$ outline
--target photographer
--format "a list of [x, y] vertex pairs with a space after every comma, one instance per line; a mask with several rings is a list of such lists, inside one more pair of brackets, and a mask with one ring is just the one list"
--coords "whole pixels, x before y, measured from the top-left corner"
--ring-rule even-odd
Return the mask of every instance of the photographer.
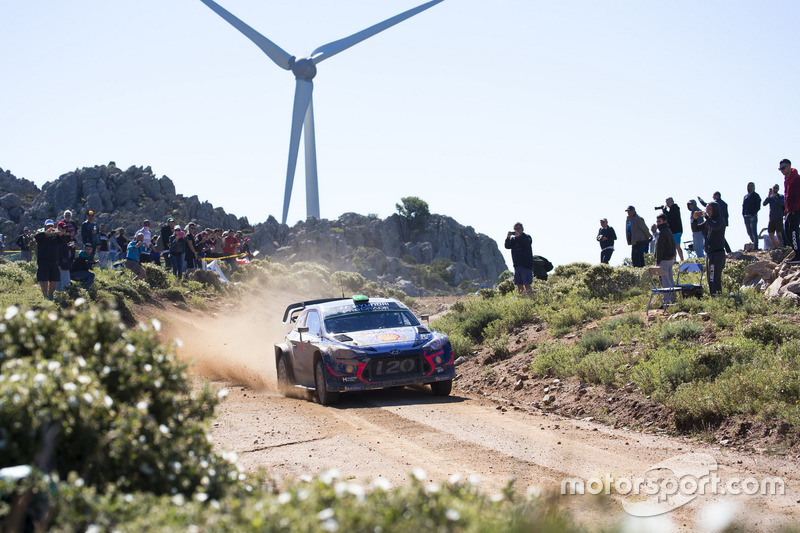
[[725, 248], [726, 244], [725, 233], [726, 224], [718, 204], [710, 201], [706, 206], [706, 214], [699, 210], [693, 213], [693, 218], [697, 223], [697, 227], [704, 231], [705, 237], [706, 266], [709, 291], [712, 296], [722, 291], [722, 272], [725, 266], [726, 254]]
[[628, 217], [626, 221], [626, 238], [629, 245], [631, 245], [631, 264], [635, 267], [645, 267], [644, 256], [647, 244], [653, 239], [643, 218], [637, 214], [634, 206], [629, 206], [626, 210]]
[[64, 238], [62, 232], [57, 230], [52, 219], [47, 219], [44, 224], [44, 228], [36, 233], [34, 237], [38, 249], [37, 258], [37, 281], [39, 282], [43, 295], [47, 299], [52, 300], [55, 289], [57, 284], [60, 280], [60, 273], [58, 265], [58, 247]]
[[684, 260], [683, 253], [680, 246], [683, 230], [679, 207], [674, 202], [672, 197], [670, 197], [665, 200], [665, 204], [656, 208], [656, 210], [661, 210], [666, 217], [667, 223], [673, 235], [674, 243], [678, 256], [681, 262]]
[[755, 250], [759, 250], [758, 235], [758, 212], [761, 207], [761, 198], [759, 194], [755, 192], [755, 184], [751, 182], [747, 184], [747, 195], [744, 196], [742, 206], [742, 213], [748, 236], [753, 244]]
[[783, 219], [785, 207], [785, 201], [784, 196], [779, 193], [780, 187], [777, 183], [769, 190], [768, 197], [764, 199], [763, 204], [765, 206], [769, 205], [769, 213], [768, 234], [772, 248], [778, 248], [782, 247], [784, 242], [783, 237]]
[[514, 283], [517, 287], [519, 293], [532, 293], [533, 268], [534, 264], [532, 250], [532, 238], [523, 232], [523, 227], [522, 223], [518, 222], [514, 226], [514, 231], [508, 232], [505, 241], [505, 248], [511, 250], [512, 262], [515, 270], [514, 277]]
[[100, 263], [94, 257], [93, 247], [91, 243], [84, 243], [84, 250], [79, 252], [74, 260], [70, 270], [70, 276], [73, 281], [79, 281], [83, 283], [84, 288], [88, 289], [94, 282], [95, 275], [91, 270], [95, 264]]
[[601, 253], [600, 260], [601, 264], [608, 264], [614, 251], [614, 243], [617, 237], [614, 229], [608, 225], [607, 219], [603, 217], [600, 221], [601, 227], [598, 232], [597, 239], [601, 248]]
[[704, 250], [705, 240], [703, 231], [697, 226], [697, 222], [694, 216], [694, 212], [700, 211], [695, 200], [694, 199], [690, 199], [687, 204], [690, 215], [689, 219], [690, 221], [690, 227], [692, 232], [693, 244], [693, 250], [698, 258], [704, 258], [705, 256]]
[[172, 273], [179, 279], [183, 278], [185, 270], [184, 256], [187, 250], [187, 247], [185, 235], [180, 225], [173, 226], [174, 232], [169, 238], [169, 247], [170, 257], [172, 264]]

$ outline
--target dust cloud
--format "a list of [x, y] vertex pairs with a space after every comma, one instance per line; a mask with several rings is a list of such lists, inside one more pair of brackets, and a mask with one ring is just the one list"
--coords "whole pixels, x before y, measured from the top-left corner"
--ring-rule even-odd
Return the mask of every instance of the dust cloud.
[[190, 374], [212, 380], [223, 380], [235, 385], [246, 386], [256, 390], [276, 390], [276, 374], [273, 345], [282, 341], [290, 326], [281, 322], [285, 309], [289, 304], [309, 298], [307, 294], [302, 296], [276, 291], [269, 293], [251, 294], [242, 299], [215, 310], [191, 311], [173, 309], [157, 317], [162, 323], [161, 336], [164, 342], [180, 339], [176, 351], [178, 358], [190, 364]]

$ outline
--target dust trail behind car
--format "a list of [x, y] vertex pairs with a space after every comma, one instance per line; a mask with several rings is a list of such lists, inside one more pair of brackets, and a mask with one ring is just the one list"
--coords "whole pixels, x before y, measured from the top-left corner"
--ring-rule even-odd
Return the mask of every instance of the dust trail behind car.
[[[276, 390], [273, 344], [281, 340], [290, 327], [281, 323], [282, 316], [288, 301], [297, 301], [299, 296], [281, 291], [271, 292], [248, 296], [232, 305], [220, 309], [213, 313], [206, 311], [193, 312], [175, 309], [156, 317], [162, 321], [162, 338], [166, 341], [180, 338], [176, 351], [179, 358], [191, 364], [190, 373], [213, 380], [223, 380], [235, 385], [247, 386], [257, 390]], [[298, 299], [309, 297], [306, 293]]]

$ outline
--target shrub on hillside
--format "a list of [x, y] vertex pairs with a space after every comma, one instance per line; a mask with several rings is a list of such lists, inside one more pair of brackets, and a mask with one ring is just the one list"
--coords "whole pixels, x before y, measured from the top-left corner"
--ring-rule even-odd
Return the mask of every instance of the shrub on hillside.
[[800, 337], [800, 328], [794, 325], [784, 323], [780, 323], [769, 319], [755, 320], [743, 328], [742, 333], [745, 338], [755, 340], [765, 345], [771, 344], [776, 346], [781, 344], [788, 339]]
[[605, 298], [615, 295], [619, 295], [630, 289], [638, 286], [642, 286], [642, 279], [641, 270], [628, 267], [612, 267], [606, 264], [600, 264], [590, 267], [585, 273], [582, 281], [588, 290], [589, 296], [593, 298]]
[[198, 282], [204, 285], [204, 286], [213, 288], [215, 291], [219, 292], [223, 290], [223, 283], [218, 274], [212, 271], [196, 270], [187, 275], [189, 280]]
[[230, 479], [238, 475], [233, 465], [216, 455], [206, 436], [207, 423], [218, 400], [211, 390], [193, 391], [183, 363], [178, 362], [166, 347], [160, 345], [153, 331], [141, 328], [129, 329], [122, 325], [116, 313], [100, 310], [20, 311], [13, 307], [6, 309], [0, 328], [0, 468], [17, 465], [34, 465], [45, 471], [55, 471], [62, 480], [74, 471], [88, 485], [102, 490], [111, 484], [125, 491], [146, 491], [163, 494], [206, 492], [213, 497], [219, 496]]
[[570, 278], [583, 275], [592, 265], [584, 262], [569, 263], [571, 264], [557, 266], [554, 271], [554, 276], [558, 276], [564, 278]]
[[147, 274], [146, 281], [149, 286], [154, 289], [164, 289], [169, 288], [172, 282], [171, 277], [167, 270], [155, 264], [149, 263], [144, 263], [143, 266]]

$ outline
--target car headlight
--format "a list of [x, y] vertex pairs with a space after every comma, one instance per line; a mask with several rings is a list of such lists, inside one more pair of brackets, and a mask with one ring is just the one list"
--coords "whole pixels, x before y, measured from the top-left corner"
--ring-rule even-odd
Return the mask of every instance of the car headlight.
[[437, 336], [433, 336], [433, 338], [426, 344], [422, 347], [427, 351], [434, 351], [439, 350], [442, 346], [442, 342], [441, 338]]

